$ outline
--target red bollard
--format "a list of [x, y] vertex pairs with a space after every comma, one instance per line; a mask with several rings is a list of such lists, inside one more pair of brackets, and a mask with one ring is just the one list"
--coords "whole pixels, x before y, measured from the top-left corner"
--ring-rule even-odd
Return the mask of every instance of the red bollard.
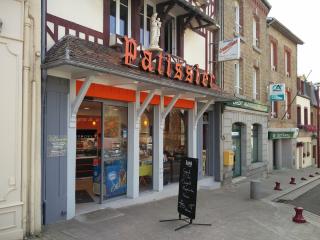
[[293, 218], [293, 220], [292, 218], [293, 222], [298, 223], [306, 223], [306, 221], [303, 216], [303, 210], [305, 210], [301, 207], [295, 207], [294, 209], [296, 213], [296, 214]]
[[289, 184], [295, 185], [296, 184], [295, 179], [294, 177], [291, 177], [291, 180]]
[[275, 185], [274, 190], [281, 191], [283, 190], [280, 188], [280, 182], [275, 182]]
[[309, 177], [314, 177], [314, 175], [310, 174]]
[[302, 177], [301, 180], [304, 180], [302, 181], [308, 180], [306, 178]]

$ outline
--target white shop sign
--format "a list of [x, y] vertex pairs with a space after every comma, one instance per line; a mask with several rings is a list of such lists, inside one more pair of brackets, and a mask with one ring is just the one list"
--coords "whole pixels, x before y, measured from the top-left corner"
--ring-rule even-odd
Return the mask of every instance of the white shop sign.
[[281, 84], [283, 83], [279, 84], [271, 84], [270, 87], [270, 92], [269, 97], [270, 95], [270, 101], [284, 101], [285, 99], [285, 84]]
[[232, 60], [239, 60], [240, 58], [240, 38], [233, 38], [235, 39], [228, 40], [224, 40], [219, 42], [219, 45], [218, 60], [220, 62]]

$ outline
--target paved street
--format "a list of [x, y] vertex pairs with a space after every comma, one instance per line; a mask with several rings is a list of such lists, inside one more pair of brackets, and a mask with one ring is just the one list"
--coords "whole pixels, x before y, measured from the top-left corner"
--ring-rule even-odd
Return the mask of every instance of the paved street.
[[[96, 240], [124, 240], [128, 239], [133, 240], [194, 239], [255, 240], [279, 239], [284, 240], [295, 239], [318, 240], [320, 235], [320, 218], [306, 213], [306, 217], [309, 222], [305, 224], [295, 224], [291, 220], [294, 213], [293, 206], [279, 203], [271, 203], [266, 200], [262, 201], [249, 200], [249, 178], [238, 183], [216, 190], [199, 190], [198, 197], [197, 217], [195, 222], [206, 223], [211, 223], [212, 227], [196, 226], [191, 226], [177, 232], [173, 230], [184, 223], [176, 222], [159, 223], [159, 220], [177, 217], [176, 211], [177, 199], [173, 197], [154, 202], [117, 209], [111, 209], [101, 210], [90, 214], [79, 216], [75, 219], [46, 227], [41, 238], [45, 240], [85, 240], [89, 239]], [[277, 171], [263, 180], [262, 184], [264, 196], [269, 196], [278, 193], [273, 190], [274, 181], [280, 181], [284, 192], [290, 188], [298, 187], [302, 176], [308, 178], [309, 173], [314, 173], [318, 170], [311, 168], [298, 171], [290, 170]], [[297, 186], [288, 185], [291, 176], [295, 176], [297, 180]]]

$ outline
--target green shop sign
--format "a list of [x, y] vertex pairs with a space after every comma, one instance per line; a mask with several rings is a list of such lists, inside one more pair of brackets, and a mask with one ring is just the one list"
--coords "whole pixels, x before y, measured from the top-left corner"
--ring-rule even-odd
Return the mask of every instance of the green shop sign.
[[268, 134], [268, 138], [272, 140], [277, 139], [289, 139], [294, 138], [295, 133], [293, 132], [269, 132]]
[[268, 109], [269, 110], [267, 105], [264, 105], [251, 102], [242, 100], [237, 100], [235, 101], [225, 102], [225, 105], [231, 107], [241, 108], [251, 110], [257, 111], [264, 112], [268, 113]]

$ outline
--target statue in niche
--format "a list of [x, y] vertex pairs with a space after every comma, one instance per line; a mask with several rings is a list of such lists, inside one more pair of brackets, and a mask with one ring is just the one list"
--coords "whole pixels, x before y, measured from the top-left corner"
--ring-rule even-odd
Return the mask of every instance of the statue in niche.
[[159, 47], [160, 31], [161, 27], [161, 23], [160, 18], [157, 18], [158, 13], [154, 13], [151, 17], [151, 24], [150, 43], [149, 50], [157, 50], [161, 51], [163, 50]]

